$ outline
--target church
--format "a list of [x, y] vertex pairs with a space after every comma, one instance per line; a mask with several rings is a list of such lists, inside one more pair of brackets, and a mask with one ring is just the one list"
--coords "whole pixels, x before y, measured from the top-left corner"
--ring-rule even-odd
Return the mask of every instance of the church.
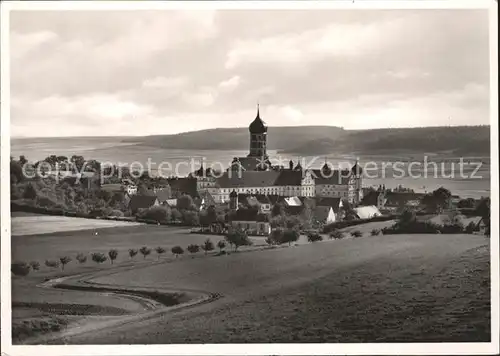
[[258, 105], [256, 117], [249, 126], [250, 139], [249, 150], [249, 154], [245, 157], [235, 157], [232, 162], [228, 170], [234, 173], [241, 171], [239, 170], [250, 171], [265, 171], [271, 169], [271, 165], [267, 151], [267, 134], [268, 128], [265, 122], [260, 118], [260, 109]]
[[288, 168], [272, 166], [267, 153], [267, 141], [268, 127], [261, 117], [258, 106], [256, 116], [249, 126], [249, 152], [247, 156], [234, 158], [226, 172], [221, 176], [216, 178], [204, 173], [203, 167], [193, 175], [198, 177], [197, 192], [208, 192], [213, 198], [216, 203], [229, 203], [231, 194], [244, 194], [289, 197], [333, 197], [348, 201], [353, 204], [357, 205], [361, 199], [361, 177], [360, 170], [356, 168], [356, 174], [349, 174], [349, 177], [339, 179], [340, 170], [328, 175], [322, 174], [326, 169], [330, 169], [326, 162], [321, 170], [313, 169], [302, 169], [300, 162], [295, 165], [291, 160]]

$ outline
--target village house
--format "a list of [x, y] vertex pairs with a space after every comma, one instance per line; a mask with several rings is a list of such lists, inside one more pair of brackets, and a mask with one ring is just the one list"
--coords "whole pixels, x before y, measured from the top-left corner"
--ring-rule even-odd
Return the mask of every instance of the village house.
[[[327, 208], [328, 212], [328, 219], [329, 219], [328, 223], [342, 220], [343, 216], [343, 210], [342, 212], [343, 203], [341, 198], [325, 197], [317, 197], [315, 200], [315, 204], [318, 211]], [[324, 213], [320, 213], [318, 214], [324, 215]], [[318, 221], [323, 222], [319, 220], [319, 218]]]
[[160, 206], [160, 204], [156, 196], [152, 195], [133, 195], [130, 199], [129, 204], [128, 206], [130, 211], [132, 214], [136, 214], [141, 209], [148, 209], [154, 206]]
[[266, 236], [270, 234], [271, 230], [271, 226], [268, 219], [269, 215], [267, 214], [262, 214], [259, 209], [240, 209], [239, 197], [237, 193], [234, 191], [230, 193], [229, 207], [230, 211], [229, 225], [233, 228], [244, 231], [249, 235], [255, 235]]
[[396, 213], [400, 213], [405, 210], [409, 210], [418, 211], [423, 209], [422, 200], [425, 195], [424, 193], [406, 192], [392, 191], [380, 186], [377, 190], [373, 190], [367, 193], [367, 194], [363, 199], [361, 203], [362, 206], [375, 206], [380, 212], [389, 214]]

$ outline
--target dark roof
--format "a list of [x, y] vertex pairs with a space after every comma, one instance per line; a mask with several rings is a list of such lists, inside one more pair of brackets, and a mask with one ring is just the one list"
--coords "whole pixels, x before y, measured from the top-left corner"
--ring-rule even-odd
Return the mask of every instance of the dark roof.
[[279, 175], [274, 183], [275, 186], [300, 186], [303, 178], [303, 175], [301, 170], [293, 170], [295, 171], [287, 170], [283, 170], [279, 172]]
[[129, 205], [130, 210], [135, 210], [143, 208], [148, 208], [154, 205], [155, 201], [157, 200], [157, 196], [143, 195], [133, 195], [130, 200]]
[[361, 200], [361, 205], [366, 206], [373, 206], [371, 205], [377, 206], [378, 198], [381, 193], [380, 191], [370, 191], [364, 195], [362, 201]]
[[250, 133], [258, 134], [267, 132], [267, 126], [265, 122], [260, 118], [260, 113], [258, 108], [256, 117], [253, 122], [249, 125], [249, 129]]
[[331, 170], [326, 172], [322, 169], [313, 169], [311, 172], [314, 179], [316, 185], [327, 185], [325, 184], [334, 185], [348, 185], [351, 173], [349, 170], [340, 171], [338, 170]]
[[267, 195], [263, 194], [238, 194], [238, 200], [241, 204], [246, 202], [246, 204], [251, 206], [259, 204], [271, 204], [271, 202]]
[[335, 211], [333, 212], [338, 212], [340, 205], [341, 201], [341, 197], [323, 197], [321, 198], [317, 198], [316, 201], [316, 207], [324, 206], [329, 207], [330, 207]]
[[197, 187], [197, 179], [193, 177], [183, 177], [181, 178], [171, 178], [167, 179], [168, 183], [170, 186], [172, 194], [174, 193], [182, 195], [183, 194], [187, 194], [194, 198], [198, 196]]
[[260, 214], [258, 209], [254, 209], [240, 208], [230, 216], [230, 220], [237, 221], [267, 221], [268, 219], [267, 215], [265, 214]]
[[271, 170], [272, 171], [244, 171], [239, 174], [230, 174], [227, 172], [225, 173], [219, 178], [217, 180], [218, 185], [222, 188], [250, 187], [262, 187], [273, 186], [280, 172], [275, 171]]

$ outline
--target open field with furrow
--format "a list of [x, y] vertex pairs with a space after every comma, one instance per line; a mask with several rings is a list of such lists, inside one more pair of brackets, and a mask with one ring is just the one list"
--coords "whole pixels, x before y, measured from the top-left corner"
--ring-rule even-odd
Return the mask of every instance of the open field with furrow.
[[489, 341], [489, 240], [482, 236], [468, 235], [389, 235], [315, 243], [305, 245], [237, 253], [224, 256], [189, 257], [123, 269], [110, 269], [91, 278], [89, 282], [98, 284], [174, 290], [198, 290], [221, 294], [222, 298], [203, 304], [161, 312], [129, 322], [94, 330], [89, 326], [84, 333], [68, 333], [64, 336], [46, 341], [52, 343], [104, 343], [265, 342], [296, 342], [423, 341]]

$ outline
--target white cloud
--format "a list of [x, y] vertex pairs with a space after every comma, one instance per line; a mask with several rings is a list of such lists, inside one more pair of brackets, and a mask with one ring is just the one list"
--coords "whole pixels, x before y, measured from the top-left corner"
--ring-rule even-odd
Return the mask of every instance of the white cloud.
[[182, 93], [182, 97], [187, 104], [196, 107], [208, 107], [212, 105], [215, 101], [218, 95], [217, 91], [212, 88], [208, 87], [202, 87], [195, 91], [191, 92], [186, 92]]
[[368, 24], [359, 23], [349, 24], [334, 24], [300, 33], [292, 32], [260, 39], [240, 40], [235, 41], [227, 54], [225, 66], [230, 69], [249, 63], [262, 63], [271, 62], [287, 64], [303, 64], [307, 62], [316, 60], [325, 56], [357, 56], [362, 55], [369, 51], [391, 43], [400, 32], [405, 29], [403, 19], [398, 19], [390, 21]]
[[236, 75], [227, 80], [223, 81], [220, 83], [219, 84], [219, 88], [230, 91], [235, 89], [236, 88], [240, 85], [240, 77]]
[[178, 89], [183, 87], [189, 83], [189, 79], [185, 77], [170, 77], [170, 78], [159, 76], [161, 77], [150, 78], [144, 81], [142, 85], [148, 88], [171, 89]]
[[28, 55], [32, 51], [34, 51], [41, 46], [45, 45], [58, 39], [58, 35], [56, 33], [49, 31], [39, 31], [41, 32], [36, 32], [24, 34], [13, 32], [10, 39], [11, 45], [11, 54], [13, 61]]
[[[11, 78], [12, 132], [35, 136], [44, 135], [44, 130], [54, 135], [60, 132], [93, 134], [138, 134], [169, 133], [213, 127], [236, 126], [245, 127], [255, 116], [255, 106], [259, 101], [264, 120], [270, 125], [335, 125], [350, 128], [433, 125], [448, 123], [451, 119], [454, 124], [478, 124], [487, 122], [489, 105], [488, 40], [487, 12], [473, 11], [343, 11], [311, 11], [304, 12], [235, 11], [89, 12], [23, 12], [11, 17]], [[262, 20], [257, 27], [255, 19]]]

